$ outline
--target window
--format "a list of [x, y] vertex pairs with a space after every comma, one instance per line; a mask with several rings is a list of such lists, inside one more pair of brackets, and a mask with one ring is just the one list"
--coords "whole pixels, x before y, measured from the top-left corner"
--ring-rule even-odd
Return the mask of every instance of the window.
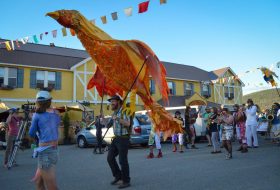
[[56, 75], [55, 77], [55, 72], [48, 72], [48, 80], [47, 78], [48, 82], [48, 87], [54, 89], [55, 87], [55, 79]]
[[154, 80], [150, 80], [149, 82], [150, 92], [151, 96], [153, 94], [155, 94], [155, 85]]
[[184, 83], [184, 89], [185, 87], [184, 91], [185, 89], [185, 95], [188, 96], [192, 96], [194, 92], [193, 91], [193, 84], [191, 83]]
[[0, 87], [4, 85], [4, 68], [0, 68]]
[[15, 68], [8, 68], [8, 86], [15, 87], [17, 86], [17, 69]]
[[41, 89], [46, 88], [54, 89], [55, 87], [56, 76], [55, 72], [41, 71], [36, 71], [36, 87]]
[[201, 91], [202, 96], [209, 97], [211, 96], [210, 89], [210, 85], [208, 84], [203, 83], [202, 86], [202, 93]]
[[167, 82], [170, 96], [171, 95], [176, 95], [176, 92], [175, 83], [170, 81], [168, 82]]
[[36, 87], [41, 89], [45, 87], [44, 86], [45, 72], [43, 71], [37, 71], [36, 74]]
[[18, 70], [17, 68], [13, 68], [1, 67], [0, 70], [0, 86], [7, 86], [15, 88], [17, 87], [17, 74], [18, 74], [17, 70]]
[[234, 98], [234, 84], [230, 85], [232, 86], [224, 86], [224, 94], [225, 98], [230, 98], [230, 99]]

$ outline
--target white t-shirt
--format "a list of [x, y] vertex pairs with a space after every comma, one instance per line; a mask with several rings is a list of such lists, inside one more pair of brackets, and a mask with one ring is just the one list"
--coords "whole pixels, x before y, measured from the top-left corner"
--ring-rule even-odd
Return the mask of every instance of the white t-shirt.
[[249, 110], [247, 107], [246, 112], [246, 117], [247, 117], [246, 121], [246, 125], [256, 125], [257, 127], [258, 121], [257, 123], [257, 118], [256, 111], [257, 113], [257, 108], [254, 104]]

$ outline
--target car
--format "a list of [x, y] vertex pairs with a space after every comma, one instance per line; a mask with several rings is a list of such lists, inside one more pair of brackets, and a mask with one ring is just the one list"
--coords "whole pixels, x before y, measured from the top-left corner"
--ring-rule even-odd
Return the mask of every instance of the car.
[[[133, 145], [138, 145], [147, 146], [148, 144], [149, 136], [151, 129], [151, 122], [148, 117], [147, 115], [138, 114], [137, 113], [133, 119], [133, 124], [131, 133], [130, 138], [130, 144]], [[78, 147], [83, 148], [84, 148], [90, 145], [97, 145], [96, 131], [96, 127], [94, 124], [84, 128], [76, 134], [76, 140]], [[102, 129], [102, 135], [106, 134], [103, 141], [103, 144], [111, 144], [112, 139], [114, 136], [113, 129], [112, 127], [107, 130], [107, 127], [104, 126]], [[109, 120], [111, 118], [109, 117], [105, 119]]]

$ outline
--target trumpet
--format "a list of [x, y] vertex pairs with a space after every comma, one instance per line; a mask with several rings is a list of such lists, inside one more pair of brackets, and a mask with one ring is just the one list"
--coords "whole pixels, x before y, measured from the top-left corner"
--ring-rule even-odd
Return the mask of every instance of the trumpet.
[[268, 122], [269, 121], [272, 121], [274, 119], [274, 115], [273, 114], [269, 114], [267, 117]]

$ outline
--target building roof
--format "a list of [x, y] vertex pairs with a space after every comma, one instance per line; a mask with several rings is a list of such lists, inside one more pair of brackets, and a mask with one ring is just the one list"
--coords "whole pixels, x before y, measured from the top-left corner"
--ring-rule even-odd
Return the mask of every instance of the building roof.
[[166, 69], [168, 78], [173, 78], [187, 80], [202, 81], [206, 81], [213, 80], [218, 78], [218, 76], [211, 72], [206, 71], [196, 67], [187, 65], [173, 63], [167, 62], [162, 62], [164, 65]]
[[[16, 47], [14, 43], [15, 49], [14, 51], [7, 51], [4, 44], [0, 44], [0, 63], [4, 63], [11, 64], [28, 66], [43, 67], [49, 68], [64, 69], [69, 69], [76, 64], [89, 57], [86, 51], [74, 49], [58, 47], [52, 47], [48, 45], [35, 44], [29, 43], [22, 45], [20, 42], [20, 48]], [[6, 40], [0, 39], [0, 42], [8, 41]]]
[[225, 73], [230, 67], [224, 67], [226, 68], [216, 69], [218, 70], [213, 70], [212, 72], [219, 77], [222, 77]]

